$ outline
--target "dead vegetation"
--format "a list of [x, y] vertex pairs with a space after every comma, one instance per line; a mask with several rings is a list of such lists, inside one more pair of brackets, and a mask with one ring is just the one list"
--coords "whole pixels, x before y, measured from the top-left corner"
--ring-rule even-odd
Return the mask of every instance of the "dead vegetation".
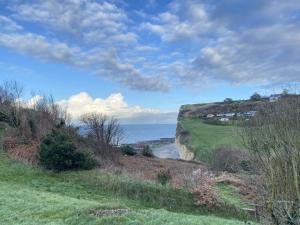
[[118, 166], [109, 164], [103, 169], [112, 173], [132, 177], [138, 179], [156, 182], [157, 178], [157, 174], [161, 171], [169, 171], [172, 178], [170, 181], [170, 185], [176, 188], [183, 188], [189, 190], [193, 195], [195, 204], [201, 206], [212, 208], [218, 205], [219, 201], [217, 192], [214, 188], [214, 185], [220, 183], [224, 183], [232, 185], [240, 189], [240, 194], [245, 201], [255, 203], [255, 195], [254, 188], [249, 185], [248, 179], [251, 178], [247, 175], [240, 175], [223, 172], [221, 173], [217, 173], [210, 171], [204, 163], [198, 162], [179, 160], [152, 158], [136, 155], [134, 156], [120, 156], [119, 160], [120, 164]]

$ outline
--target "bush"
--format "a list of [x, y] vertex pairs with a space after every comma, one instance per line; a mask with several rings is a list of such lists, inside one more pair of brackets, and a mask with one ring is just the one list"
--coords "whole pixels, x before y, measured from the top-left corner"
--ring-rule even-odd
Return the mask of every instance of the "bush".
[[76, 169], [91, 169], [95, 167], [96, 163], [95, 159], [91, 155], [91, 154], [86, 151], [79, 151], [75, 145], [72, 140], [64, 131], [59, 130], [55, 130], [51, 133], [44, 137], [40, 145], [39, 150], [39, 160], [42, 166], [43, 166], [47, 169], [56, 171], [60, 171]]
[[121, 147], [121, 151], [123, 155], [127, 155], [132, 156], [137, 154], [133, 147], [132, 147], [128, 145], [127, 146], [123, 146]]
[[157, 175], [157, 182], [161, 184], [161, 185], [165, 185], [171, 181], [172, 177], [170, 171], [171, 170], [162, 170], [158, 172]]
[[216, 170], [222, 171], [226, 171], [232, 173], [236, 173], [242, 171], [250, 172], [252, 169], [251, 164], [249, 160], [249, 156], [247, 153], [240, 150], [236, 150], [229, 147], [223, 146], [225, 147], [220, 147], [218, 148], [214, 151], [211, 163], [212, 168]]
[[154, 156], [152, 151], [148, 145], [147, 145], [143, 147], [142, 151], [142, 155], [148, 157], [153, 157]]

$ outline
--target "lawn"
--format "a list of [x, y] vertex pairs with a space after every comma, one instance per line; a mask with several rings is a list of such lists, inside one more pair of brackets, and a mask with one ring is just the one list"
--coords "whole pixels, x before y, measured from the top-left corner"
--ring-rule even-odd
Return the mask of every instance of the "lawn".
[[[145, 182], [139, 182], [109, 174], [104, 174], [95, 170], [82, 172], [71, 172], [56, 174], [49, 172], [18, 162], [8, 160], [3, 152], [0, 155], [0, 224], [11, 225], [20, 225], [47, 224], [51, 225], [72, 224], [81, 224], [85, 225], [94, 224], [127, 224], [136, 225], [143, 224], [156, 225], [165, 224], [180, 225], [184, 224], [191, 225], [195, 224], [216, 225], [220, 224], [225, 225], [236, 225], [245, 223], [235, 219], [226, 219], [211, 215], [203, 215], [190, 204], [190, 197], [187, 193]], [[104, 217], [101, 218], [94, 216], [93, 212], [104, 209], [130, 209], [129, 213], [125, 215]], [[123, 186], [122, 190], [119, 189]]]
[[210, 160], [212, 154], [212, 150], [219, 146], [225, 145], [229, 145], [235, 148], [242, 148], [242, 144], [240, 139], [237, 134], [236, 130], [234, 126], [215, 125], [209, 124], [203, 122], [199, 119], [189, 118], [185, 118], [180, 121], [182, 127], [189, 132], [190, 137], [188, 143], [184, 143], [195, 153], [195, 158], [204, 161]]

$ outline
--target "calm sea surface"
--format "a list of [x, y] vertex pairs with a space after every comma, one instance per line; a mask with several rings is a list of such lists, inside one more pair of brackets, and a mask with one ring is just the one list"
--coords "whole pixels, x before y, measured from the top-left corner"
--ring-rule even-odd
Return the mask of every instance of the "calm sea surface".
[[132, 124], [128, 125], [121, 125], [124, 131], [124, 137], [122, 143], [134, 143], [142, 141], [154, 140], [158, 140], [161, 138], [171, 138], [175, 137], [176, 128], [176, 124]]

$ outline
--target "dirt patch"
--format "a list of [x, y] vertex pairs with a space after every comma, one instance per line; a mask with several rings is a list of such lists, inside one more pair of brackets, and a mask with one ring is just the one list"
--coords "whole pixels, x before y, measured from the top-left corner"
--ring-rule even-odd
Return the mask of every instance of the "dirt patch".
[[202, 170], [202, 171], [206, 170], [206, 166], [202, 163], [194, 162], [179, 160], [165, 159], [153, 158], [141, 156], [120, 156], [120, 162], [123, 174], [133, 177], [146, 180], [156, 180], [157, 174], [160, 170], [169, 170], [171, 174], [172, 178], [171, 184], [175, 187], [181, 187], [185, 185], [184, 177], [196, 170]]
[[125, 215], [129, 213], [131, 211], [128, 209], [106, 209], [104, 210], [99, 210], [94, 213], [95, 216], [99, 217], [103, 217], [120, 216]]
[[120, 167], [110, 167], [105, 169], [116, 174], [123, 175], [136, 178], [136, 179], [156, 181], [158, 172], [163, 170], [165, 171], [169, 170], [172, 177], [171, 185], [176, 188], [186, 188], [194, 195], [195, 205], [215, 206], [217, 203], [217, 193], [215, 192], [214, 185], [218, 183], [227, 183], [236, 187], [239, 188], [241, 196], [247, 201], [254, 202], [255, 198], [254, 192], [251, 186], [249, 186], [247, 180], [250, 177], [235, 174], [225, 173], [215, 173], [209, 170], [205, 164], [201, 162], [167, 159], [152, 158], [141, 156], [120, 156]]

